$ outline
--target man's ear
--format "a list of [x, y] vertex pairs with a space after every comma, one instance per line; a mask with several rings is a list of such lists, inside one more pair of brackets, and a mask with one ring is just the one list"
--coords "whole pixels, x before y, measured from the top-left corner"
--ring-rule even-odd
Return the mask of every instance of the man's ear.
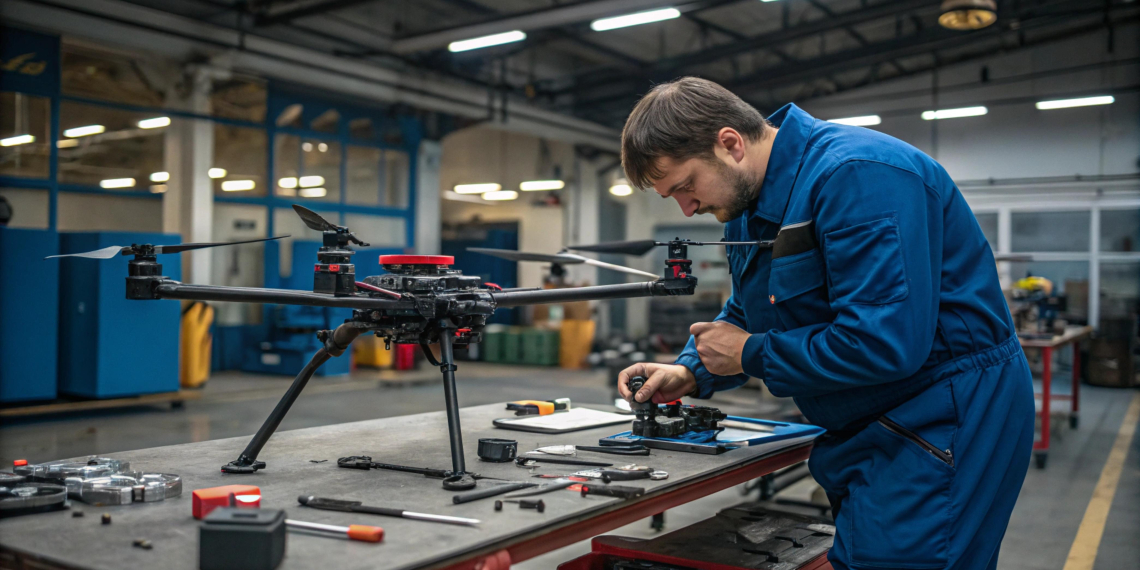
[[722, 149], [734, 162], [739, 163], [744, 160], [745, 152], [745, 141], [743, 136], [737, 131], [730, 127], [725, 127], [718, 131], [717, 138], [717, 144], [718, 150]]

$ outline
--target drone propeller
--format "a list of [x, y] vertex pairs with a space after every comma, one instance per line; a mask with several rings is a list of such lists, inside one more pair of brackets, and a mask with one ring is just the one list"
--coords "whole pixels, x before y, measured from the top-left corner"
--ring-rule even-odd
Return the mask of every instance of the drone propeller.
[[300, 205], [294, 204], [293, 208], [308, 228], [318, 231], [336, 231], [341, 227], [331, 223], [315, 212]]
[[48, 256], [44, 259], [70, 257], [76, 257], [94, 259], [111, 259], [120, 255], [137, 255], [174, 254], [192, 250], [224, 246], [268, 241], [286, 238], [291, 236], [285, 235], [276, 237], [227, 242], [201, 243], [191, 243], [151, 246], [147, 245], [111, 246], [97, 250], [86, 252]]
[[[661, 242], [653, 240], [635, 240], [631, 241], [606, 242], [590, 245], [568, 246], [568, 249], [579, 251], [588, 251], [600, 253], [610, 253], [637, 256], [644, 255], [657, 246], [668, 246], [671, 242]], [[726, 241], [708, 242], [697, 242], [685, 240], [677, 240], [687, 246], [712, 245], [758, 245], [771, 247], [772, 241], [742, 241], [730, 242]]]
[[620, 272], [658, 279], [659, 275], [619, 265], [611, 264], [569, 253], [547, 254], [488, 248], [470, 247], [468, 251], [480, 253], [514, 261], [532, 261], [562, 264], [585, 264]]

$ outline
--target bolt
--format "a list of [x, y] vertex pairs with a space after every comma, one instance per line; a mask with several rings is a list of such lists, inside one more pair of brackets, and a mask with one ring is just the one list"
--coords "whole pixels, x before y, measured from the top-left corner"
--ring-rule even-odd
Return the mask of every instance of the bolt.
[[85, 512], [81, 511], [72, 511], [72, 517], [75, 518], [83, 517]]
[[132, 542], [133, 546], [144, 549], [149, 550], [153, 548], [152, 544], [149, 540], [141, 539], [137, 539]]
[[111, 524], [112, 520], [111, 514], [107, 513], [103, 513], [101, 519], [103, 525], [107, 525]]

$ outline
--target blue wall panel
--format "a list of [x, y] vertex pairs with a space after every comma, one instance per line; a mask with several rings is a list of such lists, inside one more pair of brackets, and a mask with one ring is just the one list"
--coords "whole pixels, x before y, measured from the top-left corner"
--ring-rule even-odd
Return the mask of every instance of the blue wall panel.
[[[59, 390], [64, 393], [91, 398], [121, 397], [179, 390], [180, 303], [176, 301], [134, 301], [124, 298], [129, 256], [120, 256], [110, 260], [68, 259], [60, 262], [60, 375]], [[116, 232], [61, 233], [61, 252], [66, 253], [88, 251], [115, 245], [142, 243], [164, 245], [180, 243], [178, 235]], [[181, 278], [181, 259], [174, 255], [163, 255], [158, 257], [164, 268], [164, 275], [176, 280]]]
[[59, 253], [59, 235], [53, 231], [0, 227], [0, 402], [52, 399], [57, 396], [57, 364], [59, 265], [57, 261], [43, 258]]

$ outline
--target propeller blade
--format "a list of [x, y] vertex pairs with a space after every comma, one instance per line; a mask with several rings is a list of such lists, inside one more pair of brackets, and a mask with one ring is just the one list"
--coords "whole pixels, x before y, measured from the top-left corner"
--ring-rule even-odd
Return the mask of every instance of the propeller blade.
[[651, 278], [655, 280], [661, 278], [658, 275], [640, 270], [619, 265], [607, 263], [589, 258], [584, 258], [586, 264], [615, 271]]
[[269, 238], [265, 238], [228, 242], [200, 243], [190, 243], [171, 245], [165, 245], [155, 246], [155, 254], [172, 254], [192, 250], [215, 247], [241, 244], [270, 241], [290, 237], [290, 235], [284, 235]]
[[706, 242], [688, 242], [687, 245], [694, 245], [698, 246], [709, 245], [719, 245], [723, 246], [732, 245], [756, 245], [765, 248], [771, 248], [775, 244], [774, 240], [759, 240], [755, 241], [728, 241]]
[[579, 251], [588, 251], [602, 253], [612, 253], [638, 256], [643, 255], [651, 250], [656, 246], [661, 244], [653, 240], [634, 240], [632, 241], [608, 242], [590, 245], [569, 246], [568, 249]]
[[308, 228], [318, 231], [334, 231], [339, 227], [329, 222], [315, 212], [300, 205], [294, 204], [292, 207]]
[[574, 264], [585, 263], [586, 258], [567, 254], [546, 254], [489, 248], [469, 247], [467, 251], [484, 254], [514, 261], [525, 261], [546, 262], [564, 264]]
[[76, 257], [94, 259], [111, 259], [119, 255], [124, 255], [128, 254], [130, 248], [121, 246], [111, 246], [97, 250], [80, 253], [54, 255], [45, 257], [45, 259], [71, 257]]

